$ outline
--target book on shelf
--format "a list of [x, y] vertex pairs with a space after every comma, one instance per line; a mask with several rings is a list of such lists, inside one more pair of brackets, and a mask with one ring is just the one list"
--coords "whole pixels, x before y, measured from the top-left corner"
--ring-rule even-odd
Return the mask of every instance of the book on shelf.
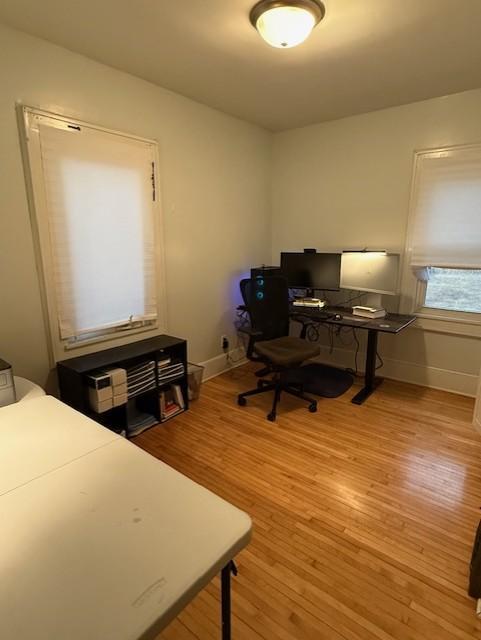
[[185, 407], [185, 403], [182, 391], [180, 385], [172, 385], [173, 396], [174, 396], [175, 401], [180, 408], [184, 409]]
[[164, 417], [168, 417], [174, 413], [177, 413], [180, 408], [178, 404], [174, 402], [169, 402], [166, 406], [164, 413]]
[[164, 391], [161, 391], [159, 395], [160, 415], [162, 421], [167, 419], [185, 410], [185, 402], [181, 387], [178, 385], [173, 385]]
[[175, 403], [171, 402], [171, 403], [167, 404], [165, 410], [161, 416], [161, 421], [164, 421], [180, 413], [184, 410]]

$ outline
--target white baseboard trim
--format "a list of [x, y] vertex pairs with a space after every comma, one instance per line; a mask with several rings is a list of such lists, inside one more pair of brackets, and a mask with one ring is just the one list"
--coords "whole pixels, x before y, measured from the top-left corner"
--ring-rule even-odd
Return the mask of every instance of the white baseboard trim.
[[199, 364], [205, 368], [204, 369], [203, 381], [206, 381], [223, 373], [228, 370], [235, 368], [249, 362], [245, 356], [245, 352], [242, 347], [238, 347], [229, 351], [229, 361], [225, 353], [200, 363]]
[[[384, 366], [378, 370], [379, 375], [392, 379], [460, 394], [472, 397], [476, 396], [478, 381], [478, 376], [456, 371], [448, 370], [395, 359], [383, 358]], [[353, 368], [354, 352], [348, 349], [334, 348], [332, 354], [329, 353], [329, 346], [320, 345], [321, 354], [317, 359], [321, 362], [334, 365]], [[363, 371], [365, 359], [365, 352], [360, 351], [358, 355], [358, 368]]]
[[[478, 376], [461, 372], [438, 368], [395, 359], [383, 358], [384, 366], [378, 370], [380, 375], [391, 379], [455, 393], [472, 397], [476, 396], [479, 381]], [[204, 367], [203, 382], [220, 375], [230, 369], [240, 366], [248, 362], [243, 347], [237, 347], [229, 352], [230, 360], [229, 362], [225, 353], [198, 364]], [[353, 367], [354, 351], [335, 347], [331, 355], [329, 352], [329, 347], [325, 345], [320, 345], [321, 353], [317, 360], [326, 364], [344, 367]], [[363, 371], [365, 359], [365, 352], [360, 351], [358, 355], [358, 368]]]

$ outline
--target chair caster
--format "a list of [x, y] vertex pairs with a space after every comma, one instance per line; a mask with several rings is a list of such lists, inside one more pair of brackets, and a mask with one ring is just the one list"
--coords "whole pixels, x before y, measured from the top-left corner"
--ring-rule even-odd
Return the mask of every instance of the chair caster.
[[272, 422], [275, 422], [276, 418], [276, 414], [272, 412], [267, 415], [267, 419]]
[[312, 402], [309, 406], [308, 408], [309, 412], [313, 413], [317, 412], [317, 402]]
[[257, 388], [260, 389], [263, 387], [264, 381], [262, 380], [258, 380], [257, 384]]
[[240, 396], [239, 396], [237, 400], [238, 405], [241, 406], [246, 406], [247, 402], [245, 398]]

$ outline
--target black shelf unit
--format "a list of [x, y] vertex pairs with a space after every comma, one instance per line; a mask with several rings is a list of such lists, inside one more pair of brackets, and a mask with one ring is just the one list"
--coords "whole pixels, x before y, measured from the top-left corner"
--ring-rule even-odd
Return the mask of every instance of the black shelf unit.
[[[161, 335], [148, 339], [57, 362], [57, 368], [60, 397], [62, 401], [110, 429], [119, 433], [124, 432], [128, 433], [128, 422], [133, 402], [137, 409], [155, 417], [157, 425], [162, 422], [160, 412], [160, 392], [175, 383], [180, 386], [184, 401], [184, 410], [188, 410], [187, 344], [186, 340], [166, 335]], [[87, 377], [92, 372], [100, 369], [120, 367], [126, 369], [151, 360], [155, 362], [155, 376], [156, 384], [154, 389], [144, 391], [129, 399], [127, 403], [113, 408], [98, 414], [92, 410], [89, 403]], [[157, 363], [168, 357], [173, 361], [182, 363], [184, 373], [165, 383], [159, 383], [157, 372]], [[173, 418], [181, 412], [171, 416]]]

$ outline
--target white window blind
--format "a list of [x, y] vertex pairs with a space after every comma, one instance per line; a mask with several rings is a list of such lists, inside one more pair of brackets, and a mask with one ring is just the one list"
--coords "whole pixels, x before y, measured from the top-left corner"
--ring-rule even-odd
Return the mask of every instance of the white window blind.
[[59, 335], [62, 340], [143, 322], [153, 321], [157, 318], [156, 241], [153, 200], [155, 193], [153, 144], [118, 134], [38, 117], [37, 122], [44, 187], [45, 215], [48, 226], [48, 250], [55, 296]]
[[410, 261], [413, 268], [431, 266], [451, 268], [481, 268], [481, 145], [465, 147], [459, 147], [441, 151], [418, 153], [414, 181], [412, 218], [410, 225], [409, 243]]

